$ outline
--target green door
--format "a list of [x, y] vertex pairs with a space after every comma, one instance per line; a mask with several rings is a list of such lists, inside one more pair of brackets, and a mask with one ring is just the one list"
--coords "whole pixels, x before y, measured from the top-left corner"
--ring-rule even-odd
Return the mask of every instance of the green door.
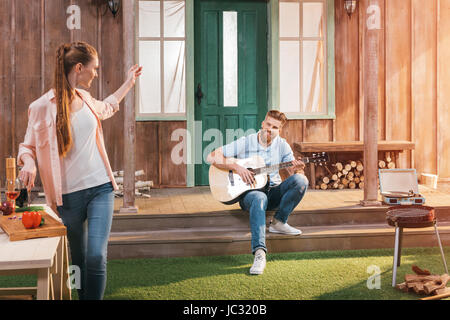
[[205, 155], [216, 148], [237, 139], [242, 135], [257, 131], [260, 127], [268, 108], [268, 70], [267, 47], [268, 36], [267, 15], [267, 1], [249, 1], [227, 0], [223, 1], [195, 0], [195, 79], [196, 97], [195, 106], [196, 134], [202, 134], [202, 152], [196, 152], [196, 162], [195, 175], [196, 185], [209, 185], [208, 176], [209, 165], [205, 161]]

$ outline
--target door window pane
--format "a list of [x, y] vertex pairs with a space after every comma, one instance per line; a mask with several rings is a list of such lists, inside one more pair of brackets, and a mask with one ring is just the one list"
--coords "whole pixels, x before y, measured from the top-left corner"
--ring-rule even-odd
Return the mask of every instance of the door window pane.
[[237, 12], [223, 12], [223, 61], [224, 103], [224, 107], [238, 107], [238, 59], [237, 36]]

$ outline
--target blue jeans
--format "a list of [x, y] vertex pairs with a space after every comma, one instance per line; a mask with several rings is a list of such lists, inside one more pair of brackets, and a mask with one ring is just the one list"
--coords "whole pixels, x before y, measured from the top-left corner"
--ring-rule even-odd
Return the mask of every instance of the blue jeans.
[[283, 223], [287, 223], [288, 218], [291, 213], [303, 198], [308, 186], [308, 180], [304, 175], [294, 174], [277, 186], [271, 187], [266, 192], [260, 191], [250, 191], [241, 199], [239, 203], [242, 209], [249, 211], [250, 217], [251, 238], [252, 253], [254, 254], [257, 249], [262, 249], [267, 252], [265, 240], [266, 222], [266, 210], [277, 210], [274, 216], [277, 220]]
[[72, 261], [72, 265], [79, 267], [81, 272], [81, 288], [78, 289], [78, 295], [80, 300], [102, 300], [106, 284], [107, 247], [112, 221], [114, 206], [114, 196], [112, 183], [109, 182], [102, 185], [63, 195], [63, 205], [57, 208], [60, 216], [64, 224], [67, 228], [67, 233]]

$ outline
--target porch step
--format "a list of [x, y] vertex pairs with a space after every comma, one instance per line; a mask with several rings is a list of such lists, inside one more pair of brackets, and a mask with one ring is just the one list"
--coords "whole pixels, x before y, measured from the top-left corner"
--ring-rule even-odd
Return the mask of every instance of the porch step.
[[[152, 258], [175, 257], [221, 255], [246, 254], [250, 253], [250, 244], [251, 238], [249, 227], [237, 227], [176, 228], [154, 231], [111, 232], [108, 250], [109, 259], [136, 258]], [[395, 229], [384, 223], [378, 224], [341, 225], [327, 226], [299, 226], [303, 233], [299, 236], [280, 235], [266, 232], [266, 241], [269, 252], [291, 252], [329, 250], [347, 250], [385, 248], [393, 248]], [[437, 242], [433, 228], [426, 228], [422, 229], [404, 229], [403, 247], [437, 247]], [[439, 231], [443, 246], [450, 246], [450, 222], [439, 222]]]
[[[221, 211], [175, 214], [173, 213], [157, 214], [148, 214], [144, 213], [132, 214], [120, 214], [115, 212], [111, 232], [139, 232], [156, 231], [189, 228], [232, 228], [245, 229], [249, 227], [249, 213], [241, 210], [227, 210]], [[384, 224], [386, 211], [390, 208], [386, 206], [365, 208], [357, 206], [351, 206], [335, 209], [327, 209], [301, 210], [297, 209], [289, 216], [289, 224], [303, 227], [313, 227], [343, 225], [378, 224]], [[436, 208], [436, 216], [439, 222], [450, 222], [450, 207], [443, 206]], [[274, 215], [274, 211], [267, 211], [267, 226]]]

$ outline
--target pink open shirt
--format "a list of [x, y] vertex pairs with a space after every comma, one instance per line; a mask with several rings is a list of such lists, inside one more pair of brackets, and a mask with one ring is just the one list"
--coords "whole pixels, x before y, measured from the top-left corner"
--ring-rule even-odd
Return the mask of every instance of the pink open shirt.
[[[19, 166], [23, 166], [22, 156], [29, 153], [36, 162], [37, 159], [37, 165], [45, 193], [46, 203], [56, 212], [56, 207], [62, 205], [62, 190], [61, 173], [56, 131], [56, 114], [57, 114], [54, 91], [52, 89], [35, 101], [30, 104], [28, 112], [28, 125], [23, 143], [19, 144], [19, 149], [17, 160]], [[103, 101], [99, 101], [93, 98], [87, 91], [76, 89], [76, 92], [88, 106], [95, 116], [98, 123], [96, 139], [97, 145], [108, 174], [115, 190], [118, 190], [105, 148], [102, 128], [100, 120], [104, 120], [109, 118], [115, 114], [119, 109], [119, 104], [117, 98], [112, 94]], [[78, 174], [82, 175], [83, 171]]]

